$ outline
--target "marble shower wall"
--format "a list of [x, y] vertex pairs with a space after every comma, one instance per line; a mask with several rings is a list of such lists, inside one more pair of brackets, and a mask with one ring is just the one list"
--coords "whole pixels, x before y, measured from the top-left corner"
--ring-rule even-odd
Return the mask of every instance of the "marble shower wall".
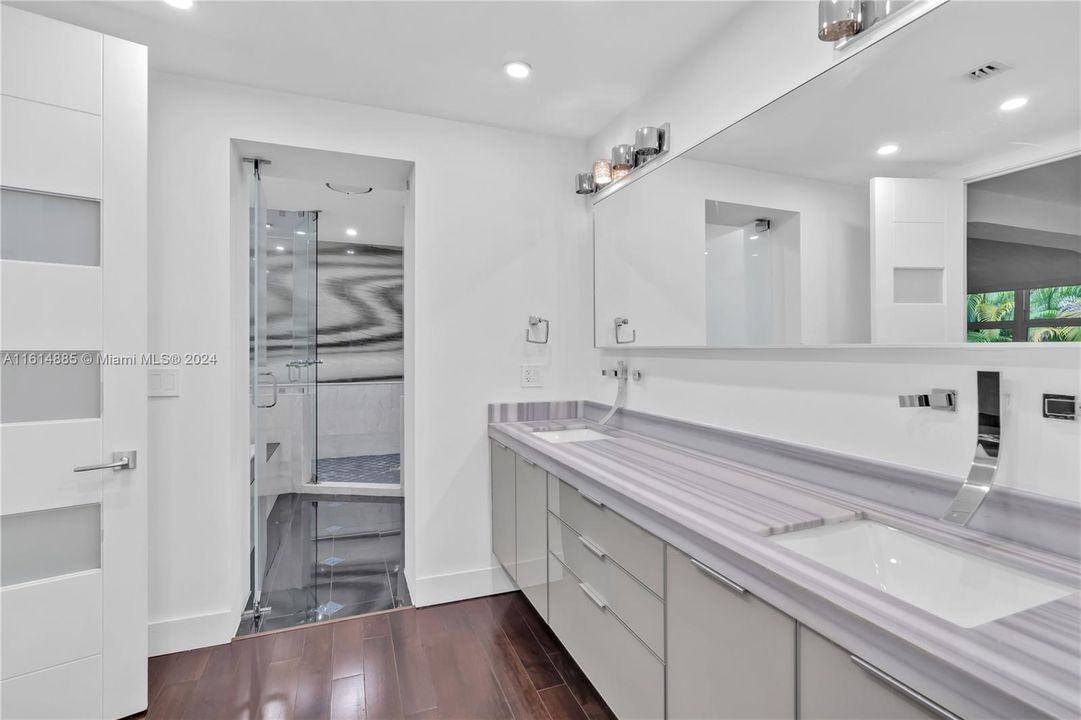
[[402, 437], [402, 404], [403, 382], [320, 384], [317, 391], [318, 411], [318, 457], [325, 458], [401, 453]]

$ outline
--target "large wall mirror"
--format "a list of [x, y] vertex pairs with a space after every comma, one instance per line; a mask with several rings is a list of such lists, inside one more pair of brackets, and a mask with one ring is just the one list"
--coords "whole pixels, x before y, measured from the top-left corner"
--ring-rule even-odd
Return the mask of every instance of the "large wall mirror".
[[1077, 342], [1081, 338], [1081, 3], [951, 1], [930, 12], [666, 164], [596, 201], [594, 208], [596, 346], [709, 347], [996, 342]]

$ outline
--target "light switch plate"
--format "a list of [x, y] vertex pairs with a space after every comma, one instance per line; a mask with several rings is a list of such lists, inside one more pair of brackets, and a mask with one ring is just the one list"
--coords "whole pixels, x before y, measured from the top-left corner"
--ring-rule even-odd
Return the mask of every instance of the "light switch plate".
[[155, 368], [148, 371], [148, 397], [178, 397], [180, 394], [180, 368]]
[[521, 380], [520, 385], [524, 388], [536, 388], [543, 387], [544, 382], [543, 365], [523, 364], [521, 367]]

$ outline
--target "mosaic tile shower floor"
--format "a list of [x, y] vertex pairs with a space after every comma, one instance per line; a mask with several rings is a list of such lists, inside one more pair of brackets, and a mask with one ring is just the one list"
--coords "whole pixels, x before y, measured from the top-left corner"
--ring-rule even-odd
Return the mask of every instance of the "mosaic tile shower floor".
[[395, 484], [400, 483], [400, 453], [318, 459], [316, 472], [319, 482], [341, 482]]

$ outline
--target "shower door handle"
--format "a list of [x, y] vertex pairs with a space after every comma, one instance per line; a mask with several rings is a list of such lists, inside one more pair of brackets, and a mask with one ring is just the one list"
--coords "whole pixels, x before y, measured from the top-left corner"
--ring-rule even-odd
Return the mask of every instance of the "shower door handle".
[[278, 399], [278, 382], [275, 375], [270, 372], [263, 372], [258, 374], [259, 377], [268, 376], [272, 379], [272, 403], [265, 405], [260, 405], [257, 399], [254, 395], [257, 395], [258, 385], [256, 387], [256, 392], [253, 393], [253, 402], [258, 409], [267, 409], [276, 406]]

